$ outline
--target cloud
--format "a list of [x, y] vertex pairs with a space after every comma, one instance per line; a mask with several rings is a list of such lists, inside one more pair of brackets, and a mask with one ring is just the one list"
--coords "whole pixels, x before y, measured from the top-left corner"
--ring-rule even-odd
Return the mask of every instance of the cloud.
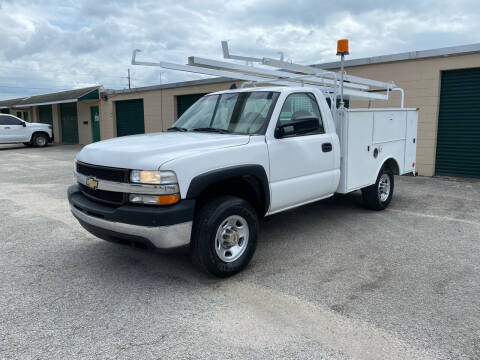
[[333, 7], [331, 2], [314, 0], [296, 1], [260, 0], [160, 1], [78, 1], [68, 0], [60, 1], [46, 0], [39, 2], [20, 0], [1, 2], [0, 43], [0, 98], [10, 98], [102, 83], [107, 88], [126, 88], [127, 69], [131, 67], [134, 86], [144, 86], [167, 82], [198, 79], [198, 75], [179, 73], [144, 67], [132, 67], [130, 63], [131, 51], [136, 48], [142, 49], [141, 58], [185, 63], [189, 55], [221, 58], [220, 40], [229, 39], [232, 51], [249, 55], [277, 57], [279, 51], [283, 51], [288, 59], [307, 64], [336, 60], [335, 45], [337, 38], [350, 38], [351, 58], [355, 58], [457, 45], [476, 42], [480, 26], [480, 4], [476, 1], [463, 0], [455, 1], [355, 1], [337, 0]]

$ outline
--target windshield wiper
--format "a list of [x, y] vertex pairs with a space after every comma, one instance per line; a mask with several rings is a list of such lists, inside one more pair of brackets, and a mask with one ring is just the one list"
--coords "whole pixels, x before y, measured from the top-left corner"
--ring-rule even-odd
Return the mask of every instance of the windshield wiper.
[[180, 132], [190, 131], [186, 128], [174, 126], [169, 128], [168, 127], [167, 131], [182, 131]]
[[232, 133], [231, 131], [224, 129], [215, 128], [211, 127], [202, 127], [200, 128], [196, 128], [192, 129], [192, 131], [203, 132], [212, 132], [221, 133], [223, 134]]

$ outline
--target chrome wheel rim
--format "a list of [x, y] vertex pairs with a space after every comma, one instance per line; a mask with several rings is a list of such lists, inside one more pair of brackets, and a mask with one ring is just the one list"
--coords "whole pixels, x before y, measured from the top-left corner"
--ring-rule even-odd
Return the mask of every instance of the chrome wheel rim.
[[215, 240], [215, 249], [218, 256], [221, 260], [228, 263], [237, 260], [246, 250], [249, 238], [249, 227], [247, 221], [242, 216], [236, 215], [232, 215], [223, 220], [217, 230]]
[[378, 196], [381, 202], [385, 202], [388, 198], [390, 194], [391, 184], [390, 177], [386, 174], [382, 174], [379, 181], [378, 190]]
[[37, 145], [41, 146], [45, 145], [46, 141], [45, 138], [40, 136], [40, 138], [39, 136], [36, 140]]

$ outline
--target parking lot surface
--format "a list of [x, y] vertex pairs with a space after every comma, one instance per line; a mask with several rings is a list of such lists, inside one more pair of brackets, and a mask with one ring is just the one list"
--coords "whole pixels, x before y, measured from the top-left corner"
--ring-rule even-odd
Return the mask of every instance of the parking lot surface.
[[480, 182], [419, 177], [396, 177], [394, 200], [384, 212], [372, 212], [361, 207], [359, 193], [319, 202], [275, 216], [263, 223], [256, 255], [245, 271], [229, 279], [216, 279], [198, 271], [183, 254], [166, 255], [104, 242], [85, 232], [71, 215], [66, 197], [66, 189], [73, 181], [73, 160], [79, 146], [51, 146], [41, 149], [0, 145], [0, 358], [43, 359], [101, 358], [182, 359], [264, 359], [268, 358], [313, 359], [479, 359], [480, 352]]

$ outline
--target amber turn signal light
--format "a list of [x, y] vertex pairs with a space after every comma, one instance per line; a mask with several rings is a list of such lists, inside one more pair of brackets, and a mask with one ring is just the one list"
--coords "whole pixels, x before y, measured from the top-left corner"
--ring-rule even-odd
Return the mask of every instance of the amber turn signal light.
[[167, 205], [177, 203], [180, 199], [180, 195], [178, 194], [174, 194], [172, 195], [164, 195], [160, 196], [157, 198], [157, 202], [161, 205]]

